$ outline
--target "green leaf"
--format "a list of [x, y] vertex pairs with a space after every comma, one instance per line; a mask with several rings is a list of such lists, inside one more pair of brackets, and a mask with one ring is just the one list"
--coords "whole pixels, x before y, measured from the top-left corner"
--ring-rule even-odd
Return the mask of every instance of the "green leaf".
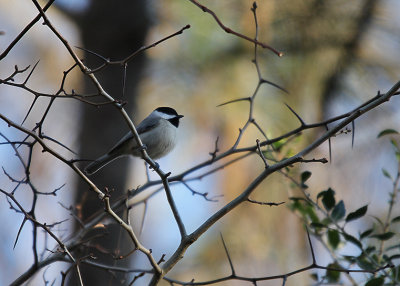
[[341, 233], [345, 239], [345, 240], [354, 244], [360, 248], [362, 251], [362, 245], [360, 241], [353, 236], [345, 233]]
[[304, 213], [304, 205], [309, 203], [303, 198], [301, 197], [290, 197], [289, 199], [292, 201], [290, 205], [289, 203], [289, 207], [292, 211], [297, 210], [301, 213]]
[[305, 183], [311, 176], [312, 173], [309, 171], [305, 171], [301, 173], [301, 186], [304, 188], [308, 188], [308, 187]]
[[391, 275], [393, 279], [394, 280], [398, 280], [396, 281], [400, 280], [400, 266], [398, 266], [391, 269]]
[[295, 150], [294, 150], [291, 148], [289, 148], [285, 154], [284, 157], [287, 158], [294, 156], [296, 154]]
[[366, 248], [365, 251], [366, 254], [370, 254], [374, 252], [376, 249], [376, 247], [374, 246], [370, 246]]
[[381, 240], [383, 241], [388, 240], [394, 236], [396, 234], [392, 232], [385, 232], [387, 233], [377, 234], [371, 235], [372, 238], [378, 238], [376, 239]]
[[379, 286], [384, 285], [384, 278], [382, 277], [376, 277], [378, 278], [373, 278], [366, 283], [365, 286]]
[[398, 216], [394, 218], [391, 220], [391, 223], [395, 223], [400, 222], [400, 216]]
[[328, 238], [328, 241], [330, 245], [333, 249], [337, 249], [338, 246], [340, 242], [340, 236], [338, 231], [333, 229], [329, 229], [327, 234]]
[[384, 225], [382, 221], [381, 221], [379, 217], [373, 216], [371, 217], [374, 218], [380, 225], [381, 226], [383, 227]]
[[281, 140], [280, 140], [276, 142], [272, 143], [272, 145], [274, 149], [275, 150], [279, 152], [280, 152], [280, 150], [284, 145], [286, 143], [287, 139], [283, 139]]
[[312, 280], [313, 279], [314, 281], [318, 281], [319, 280], [318, 273], [311, 273], [310, 275]]
[[368, 205], [366, 205], [362, 207], [353, 212], [349, 213], [346, 218], [346, 222], [347, 222], [358, 219], [359, 218], [363, 217], [366, 213], [368, 209]]
[[329, 211], [334, 207], [336, 203], [334, 195], [335, 195], [335, 191], [330, 188], [328, 190], [320, 192], [317, 196], [317, 198], [318, 200], [321, 196], [322, 198], [322, 202], [326, 210]]
[[395, 244], [397, 245], [393, 245], [386, 248], [385, 251], [389, 251], [394, 249], [399, 248], [400, 251], [400, 244]]
[[356, 259], [357, 264], [361, 269], [369, 271], [373, 270], [375, 267], [371, 262], [366, 259], [364, 255], [362, 255]]
[[313, 174], [309, 171], [304, 171], [303, 173], [302, 171], [301, 178], [301, 182], [304, 182], [302, 183], [306, 182], [311, 176]]
[[290, 200], [295, 201], [303, 201], [308, 203], [306, 199], [302, 197], [289, 197]]
[[310, 205], [305, 208], [305, 214], [309, 217], [312, 222], [319, 222], [319, 219], [315, 211], [315, 208], [312, 206]]
[[343, 200], [341, 200], [334, 208], [332, 211], [331, 216], [334, 221], [338, 221], [344, 217], [346, 212]]
[[399, 134], [396, 130], [392, 129], [386, 129], [382, 131], [378, 134], [377, 138], [379, 138], [386, 135], [393, 134]]
[[374, 230], [375, 229], [371, 228], [367, 230], [360, 234], [360, 239], [362, 239], [369, 236]]
[[[327, 279], [329, 283], [337, 283], [339, 281], [341, 272], [337, 271], [331, 270], [328, 269], [326, 272], [326, 279]], [[327, 265], [327, 268], [332, 268], [339, 269], [341, 268], [338, 264], [334, 263], [330, 263], [332, 264]]]
[[343, 257], [344, 259], [352, 264], [356, 262], [356, 257], [347, 255], [343, 255]]
[[327, 226], [332, 223], [332, 220], [328, 217], [326, 217], [320, 222]]
[[381, 259], [385, 260], [387, 257], [387, 255], [385, 254], [382, 255], [382, 257], [379, 257], [377, 251], [376, 252], [370, 255], [370, 260], [371, 258], [374, 264], [375, 269], [376, 267], [376, 265], [380, 263], [383, 260]]
[[387, 259], [390, 261], [397, 259], [399, 259], [400, 258], [400, 254], [396, 254], [391, 256]]
[[312, 222], [310, 225], [310, 227], [315, 228], [326, 228], [326, 225], [323, 224], [318, 222]]
[[391, 180], [393, 180], [390, 174], [386, 169], [382, 168], [382, 171], [383, 175]]
[[315, 207], [303, 198], [295, 197], [290, 197], [292, 198], [288, 198], [293, 201], [292, 202], [289, 206], [291, 210], [297, 210], [308, 223], [308, 221], [315, 222], [319, 222], [319, 219], [315, 211]]

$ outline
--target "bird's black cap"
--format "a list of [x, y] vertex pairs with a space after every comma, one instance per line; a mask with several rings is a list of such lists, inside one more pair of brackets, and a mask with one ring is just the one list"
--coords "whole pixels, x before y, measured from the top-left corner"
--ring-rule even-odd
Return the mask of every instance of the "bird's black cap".
[[174, 115], [178, 116], [178, 114], [175, 109], [174, 109], [170, 107], [158, 107], [156, 110], [156, 111], [164, 113], [170, 115]]

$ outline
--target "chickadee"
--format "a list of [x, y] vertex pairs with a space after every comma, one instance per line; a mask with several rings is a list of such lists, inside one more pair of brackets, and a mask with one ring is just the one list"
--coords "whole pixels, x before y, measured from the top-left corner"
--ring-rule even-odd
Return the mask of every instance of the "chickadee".
[[[158, 107], [136, 127], [141, 140], [146, 147], [147, 154], [153, 159], [157, 159], [162, 157], [169, 153], [173, 149], [176, 144], [176, 131], [179, 125], [179, 121], [183, 116], [178, 114], [173, 108], [167, 107]], [[91, 163], [85, 168], [85, 172], [87, 175], [91, 175], [118, 157], [129, 155], [141, 157], [141, 150], [133, 136], [132, 132], [130, 131], [108, 152]]]

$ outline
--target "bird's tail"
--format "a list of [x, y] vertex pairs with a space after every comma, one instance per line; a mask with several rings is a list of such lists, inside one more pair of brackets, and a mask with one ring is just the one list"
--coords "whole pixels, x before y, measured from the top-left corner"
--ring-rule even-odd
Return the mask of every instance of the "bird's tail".
[[91, 175], [95, 173], [109, 163], [118, 157], [120, 156], [117, 154], [113, 154], [107, 153], [89, 164], [84, 170], [84, 171], [86, 174], [87, 175]]

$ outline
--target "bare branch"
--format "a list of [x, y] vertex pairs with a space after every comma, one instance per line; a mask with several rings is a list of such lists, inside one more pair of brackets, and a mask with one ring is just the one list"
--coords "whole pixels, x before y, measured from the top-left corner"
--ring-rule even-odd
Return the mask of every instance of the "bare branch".
[[263, 153], [261, 149], [260, 142], [260, 141], [258, 138], [256, 141], [258, 151], [260, 156], [264, 163], [266, 169], [267, 168], [269, 167], [269, 166]]
[[[100, 66], [89, 71], [89, 73], [95, 73], [102, 70], [103, 69], [107, 66], [110, 65], [120, 65], [124, 67], [124, 73], [126, 76], [126, 71], [127, 63], [129, 62], [139, 54], [151, 48], [155, 47], [161, 43], [167, 40], [183, 33], [185, 30], [190, 28], [190, 25], [186, 25], [178, 31], [159, 40], [154, 43], [151, 44], [140, 48], [133, 53], [127, 57], [121, 60], [119, 60], [113, 61], [102, 56], [94, 52], [84, 48], [79, 47], [75, 47], [77, 48], [85, 51], [100, 58], [100, 59], [104, 61], [104, 63]], [[125, 76], [124, 75], [123, 79], [124, 81], [123, 85], [123, 89], [124, 91], [125, 83]]]
[[260, 205], [273, 206], [278, 206], [284, 204], [285, 202], [274, 203], [272, 202], [262, 202], [250, 199], [249, 197], [247, 200], [247, 201], [251, 203]]
[[[328, 140], [329, 147], [329, 157], [332, 161], [331, 138], [351, 131], [345, 127], [352, 123], [352, 147], [354, 146], [355, 120], [365, 113], [388, 101], [395, 95], [399, 95], [400, 82], [395, 83], [387, 93], [377, 95], [348, 112], [313, 124], [308, 124], [287, 104], [288, 108], [300, 122], [300, 126], [276, 137], [269, 139], [265, 130], [255, 119], [255, 101], [261, 86], [266, 83], [287, 93], [286, 89], [264, 78], [261, 72], [259, 60], [259, 46], [266, 48], [282, 57], [282, 53], [259, 41], [259, 26], [257, 16], [257, 5], [254, 1], [251, 10], [254, 16], [255, 32], [254, 39], [237, 32], [226, 26], [214, 11], [195, 0], [188, 0], [210, 15], [223, 30], [254, 44], [254, 57], [253, 62], [257, 71], [258, 81], [250, 96], [226, 101], [218, 106], [245, 101], [249, 102], [248, 117], [239, 129], [239, 133], [232, 146], [225, 151], [221, 151], [218, 145], [219, 136], [215, 141], [214, 151], [209, 153], [211, 157], [173, 176], [168, 172], [164, 172], [154, 160], [148, 156], [146, 150], [142, 147], [142, 158], [157, 174], [159, 179], [151, 180], [147, 169], [147, 181], [135, 190], [129, 192], [128, 197], [116, 198], [114, 203], [110, 204], [110, 191], [102, 191], [77, 168], [75, 163], [85, 160], [79, 158], [67, 159], [54, 149], [50, 148], [50, 141], [76, 154], [58, 139], [45, 135], [44, 131], [49, 113], [53, 111], [54, 103], [61, 98], [71, 98], [96, 107], [103, 105], [112, 105], [119, 111], [132, 133], [138, 145], [143, 147], [142, 141], [131, 119], [123, 108], [127, 101], [117, 100], [105, 91], [94, 73], [110, 65], [121, 65], [123, 76], [121, 85], [123, 97], [128, 83], [126, 78], [127, 64], [140, 53], [180, 34], [191, 26], [187, 25], [178, 31], [136, 51], [119, 61], [114, 61], [84, 48], [87, 53], [97, 56], [103, 63], [97, 68], [89, 69], [76, 54], [73, 48], [51, 22], [45, 12], [54, 1], [50, 1], [42, 8], [37, 0], [32, 0], [39, 14], [29, 23], [0, 56], [1, 61], [41, 18], [44, 24], [61, 43], [74, 61], [71, 67], [64, 71], [59, 88], [53, 93], [42, 93], [27, 86], [38, 64], [21, 69], [16, 65], [0, 83], [29, 93], [33, 100], [21, 124], [16, 123], [4, 114], [0, 114], [0, 119], [13, 128], [24, 134], [24, 140], [10, 140], [0, 133], [5, 140], [0, 145], [11, 145], [24, 172], [23, 176], [9, 173], [9, 167], [3, 168], [3, 172], [13, 186], [7, 191], [1, 190], [11, 210], [23, 216], [14, 244], [15, 249], [27, 220], [32, 223], [32, 241], [33, 265], [10, 285], [21, 285], [44, 267], [56, 261], [70, 262], [70, 268], [61, 274], [63, 286], [67, 275], [76, 270], [80, 285], [83, 285], [79, 265], [84, 263], [102, 270], [130, 273], [130, 285], [145, 275], [152, 275], [151, 286], [163, 279], [173, 285], [201, 285], [233, 280], [244, 281], [257, 285], [260, 281], [279, 279], [285, 285], [289, 277], [313, 269], [318, 269], [350, 273], [369, 273], [374, 274], [380, 271], [387, 277], [390, 273], [384, 270], [394, 266], [389, 263], [385, 265], [374, 260], [374, 267], [368, 270], [353, 270], [348, 267], [327, 267], [317, 264], [316, 257], [308, 229], [306, 229], [313, 263], [308, 266], [280, 275], [254, 277], [240, 276], [236, 274], [228, 249], [222, 236], [222, 241], [231, 271], [229, 276], [202, 282], [182, 282], [165, 276], [182, 258], [189, 247], [222, 218], [244, 202], [264, 206], [278, 206], [284, 203], [264, 202], [249, 199], [255, 190], [272, 174], [279, 172], [291, 180], [303, 193], [303, 200], [318, 208], [318, 201], [314, 202], [303, 185], [291, 177], [290, 172], [291, 168], [301, 163], [328, 163], [326, 158], [305, 158], [309, 153]], [[51, 191], [38, 189], [33, 182], [35, 172], [30, 173], [37, 155], [37, 147], [70, 167], [104, 203], [105, 210], [96, 213], [86, 221], [81, 221], [79, 205], [67, 207], [60, 203], [80, 224], [80, 228], [74, 233], [68, 233], [69, 237], [61, 239], [53, 230], [66, 219], [48, 224], [40, 222], [36, 217], [36, 209], [38, 198], [42, 195], [55, 195], [64, 185]], [[191, 181], [198, 180], [232, 166], [252, 155], [262, 158], [265, 168], [254, 173], [253, 181], [249, 181], [246, 188], [238, 190], [238, 195], [222, 205], [189, 234], [176, 204], [171, 186], [175, 184], [183, 184], [192, 194], [201, 196], [208, 201], [215, 201], [218, 196], [210, 197], [211, 189], [203, 193], [197, 191], [190, 186]], [[117, 215], [117, 211], [127, 206], [127, 199], [135, 197], [145, 191], [149, 192], [142, 198], [137, 198], [127, 209], [144, 204], [143, 217], [140, 228], [142, 232], [150, 199], [159, 192], [165, 191], [169, 206], [180, 234], [180, 244], [170, 256], [163, 255], [158, 261], [153, 257], [152, 250], [143, 246], [130, 224]], [[97, 248], [117, 259], [125, 258], [138, 250], [145, 255], [151, 266], [147, 269], [129, 269], [99, 264], [92, 261], [92, 255], [76, 258], [70, 253], [79, 247], [90, 247]], [[130, 237], [133, 247], [123, 255], [121, 250], [111, 250], [91, 245], [93, 239], [104, 235], [106, 229], [102, 221], [108, 214]], [[280, 147], [275, 149], [273, 144], [279, 141], [279, 146], [288, 147], [303, 131], [325, 126], [325, 132], [308, 145], [291, 157], [281, 159]], [[77, 67], [93, 85], [96, 91], [92, 94], [78, 94], [73, 89], [70, 93], [66, 91], [67, 76]], [[31, 130], [23, 126], [41, 96], [49, 99], [41, 118]], [[244, 147], [238, 147], [250, 125], [254, 125], [263, 138], [252, 145], [247, 143]], [[16, 200], [23, 185], [33, 193], [30, 209], [25, 209], [20, 201]], [[42, 230], [45, 235], [45, 246], [41, 254], [41, 239], [37, 232]], [[47, 239], [53, 239], [58, 245], [57, 249], [47, 248]], [[388, 230], [394, 198], [383, 228]], [[104, 229], [104, 233], [92, 235], [88, 233], [95, 228]], [[345, 235], [344, 226], [334, 222], [335, 228]], [[400, 174], [393, 181], [395, 189], [392, 196], [397, 192]], [[44, 272], [43, 277], [45, 284], [50, 283]], [[383, 242], [380, 251], [383, 256]], [[323, 210], [326, 215], [330, 212]], [[16, 81], [22, 77], [22, 81]]]
[[256, 39], [253, 39], [249, 37], [235, 31], [224, 25], [222, 22], [214, 12], [207, 7], [199, 3], [198, 1], [194, 0], [188, 0], [198, 7], [204, 12], [209, 13], [215, 20], [220, 27], [227, 33], [232, 34], [236, 36], [246, 40], [262, 47], [270, 50], [275, 54], [280, 57], [282, 57], [283, 53], [278, 51], [270, 46], [266, 44], [260, 42]]
[[[39, 14], [26, 26], [25, 27], [18, 36], [14, 39], [12, 43], [8, 45], [4, 52], [0, 54], [0, 61], [8, 55], [8, 54], [12, 49], [24, 36], [40, 19], [41, 17], [41, 15]], [[43, 11], [47, 11], [49, 7], [53, 4], [55, 0], [51, 0], [44, 6]]]
[[301, 124], [301, 126], [306, 126], [305, 122], [304, 122], [300, 116], [287, 104], [285, 102], [285, 104], [289, 109], [297, 118], [300, 122]]
[[224, 248], [227, 258], [228, 259], [231, 271], [231, 275], [234, 276], [236, 275], [235, 272], [231, 257], [230, 256], [229, 252], [226, 245], [225, 241], [221, 233], [220, 234], [220, 235]]

